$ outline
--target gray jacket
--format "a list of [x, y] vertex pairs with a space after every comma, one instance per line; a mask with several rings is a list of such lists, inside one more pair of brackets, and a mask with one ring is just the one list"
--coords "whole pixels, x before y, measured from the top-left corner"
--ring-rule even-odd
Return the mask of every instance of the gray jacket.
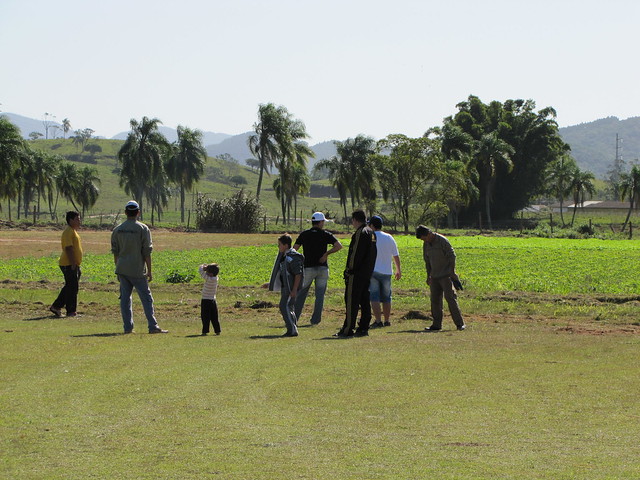
[[453, 248], [447, 238], [434, 232], [435, 237], [431, 243], [425, 241], [423, 245], [423, 256], [425, 263], [427, 274], [434, 279], [438, 279], [452, 276], [455, 271], [455, 266], [456, 256]]
[[111, 237], [111, 252], [118, 257], [115, 273], [135, 278], [140, 278], [145, 276], [146, 265], [145, 264], [145, 258], [151, 255], [153, 247], [150, 230], [146, 225], [133, 219], [128, 219], [113, 230]]
[[294, 283], [296, 275], [302, 275], [299, 285], [300, 289], [303, 281], [303, 275], [304, 255], [292, 248], [283, 253], [278, 253], [272, 271], [269, 284], [269, 291], [285, 289], [290, 292]]

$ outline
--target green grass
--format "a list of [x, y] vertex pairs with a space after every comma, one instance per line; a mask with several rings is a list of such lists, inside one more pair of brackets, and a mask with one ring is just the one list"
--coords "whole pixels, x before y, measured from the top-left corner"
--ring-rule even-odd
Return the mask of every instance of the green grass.
[[[459, 295], [468, 330], [457, 333], [447, 315], [442, 333], [424, 333], [425, 321], [403, 319], [406, 312], [428, 310], [420, 242], [411, 236], [398, 237], [404, 275], [394, 286], [392, 327], [372, 331], [368, 338], [341, 340], [330, 337], [341, 325], [344, 313], [340, 275], [347, 249], [331, 257], [332, 275], [322, 324], [310, 329], [303, 313], [299, 338], [281, 339], [285, 327], [276, 307], [254, 310], [250, 305], [263, 299], [277, 305], [278, 295], [257, 287], [267, 279], [276, 246], [155, 252], [153, 292], [159, 324], [171, 332], [167, 335], [147, 335], [139, 301], [134, 298], [135, 335], [123, 336], [112, 259], [108, 253], [87, 255], [79, 300], [80, 319], [52, 319], [46, 311], [62, 281], [53, 256], [4, 260], [0, 270], [0, 400], [0, 478], [47, 479], [119, 478], [126, 479], [400, 479], [409, 478], [494, 479], [639, 479], [640, 433], [637, 429], [640, 381], [637, 371], [640, 325], [637, 318], [638, 293], [633, 265], [638, 262], [638, 241], [556, 240], [451, 236], [467, 288]], [[219, 302], [222, 336], [200, 337], [199, 303], [200, 281], [175, 285], [162, 282], [162, 275], [174, 269], [187, 273], [206, 260], [221, 263]]]
[[527, 322], [491, 323], [475, 322], [467, 332], [420, 333], [423, 324], [411, 320], [371, 334], [369, 338], [342, 341], [329, 338], [339, 320], [330, 315], [319, 328], [302, 328], [298, 339], [271, 338], [284, 330], [275, 310], [238, 316], [226, 301], [221, 301], [222, 336], [198, 338], [198, 316], [191, 306], [171, 309], [181, 316], [169, 320], [170, 306], [159, 306], [163, 326], [171, 329], [169, 336], [118, 335], [119, 314], [102, 308], [97, 316], [89, 310], [81, 320], [40, 318], [33, 305], [4, 309], [0, 316], [2, 342], [1, 363], [2, 425], [0, 476], [7, 478], [186, 478], [265, 479], [528, 478], [573, 479], [639, 478], [640, 433], [631, 426], [637, 423], [639, 377], [636, 366], [639, 337], [626, 335], [574, 335], [545, 323]]
[[[474, 292], [514, 291], [559, 294], [617, 294], [640, 295], [639, 281], [635, 269], [628, 266], [640, 263], [640, 241], [619, 240], [615, 241], [554, 239], [474, 236], [476, 237], [449, 237], [458, 255], [457, 268], [466, 288]], [[218, 262], [221, 267], [221, 278], [226, 286], [257, 285], [268, 279], [276, 252], [276, 246], [254, 246], [250, 247], [221, 247], [209, 249], [158, 252], [154, 254], [154, 276], [162, 282], [170, 272], [176, 271], [183, 274], [194, 273], [203, 262]], [[58, 281], [59, 273], [55, 256], [36, 258], [20, 258], [0, 263], [0, 279], [11, 279], [27, 281]], [[401, 257], [403, 278], [395, 285], [399, 288], [412, 288], [424, 285], [425, 275], [421, 241], [412, 236], [396, 235], [396, 239]], [[107, 252], [100, 255], [87, 255], [83, 263], [84, 281], [104, 283], [114, 280], [112, 255]], [[348, 248], [330, 257], [330, 266], [334, 273], [328, 286], [336, 288], [342, 286], [341, 273], [344, 267]], [[341, 240], [345, 248], [349, 243], [348, 237]], [[105, 232], [106, 244], [111, 234]], [[198, 278], [193, 281], [197, 283], [202, 280]]]

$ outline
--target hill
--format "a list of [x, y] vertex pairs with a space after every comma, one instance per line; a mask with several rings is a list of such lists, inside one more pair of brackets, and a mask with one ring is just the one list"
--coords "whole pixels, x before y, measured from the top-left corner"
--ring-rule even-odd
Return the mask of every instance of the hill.
[[[232, 137], [232, 135], [223, 133], [207, 132], [203, 132], [203, 144], [205, 145], [216, 144], [221, 142], [228, 138]], [[177, 139], [177, 130], [173, 128], [164, 126], [159, 126], [159, 131], [166, 137], [169, 142], [175, 142]], [[112, 137], [112, 139], [117, 140], [126, 140], [126, 139], [130, 131], [126, 131], [118, 134]]]
[[[254, 132], [245, 132], [245, 133], [229, 137], [223, 141], [215, 145], [208, 145], [206, 148], [209, 156], [216, 157], [226, 154], [230, 155], [244, 164], [245, 160], [253, 157], [247, 145], [248, 139]], [[315, 159], [311, 159], [308, 165], [309, 171], [317, 161], [323, 159], [328, 158], [336, 154], [336, 150], [333, 141], [325, 141], [310, 147], [316, 155]]]
[[563, 128], [559, 130], [563, 140], [571, 146], [571, 154], [576, 160], [581, 169], [591, 171], [599, 178], [605, 178], [608, 170], [614, 161], [616, 153], [616, 133], [622, 140], [622, 157], [627, 163], [640, 159], [640, 117], [632, 117], [625, 120], [620, 120], [616, 117], [609, 117], [591, 122]]

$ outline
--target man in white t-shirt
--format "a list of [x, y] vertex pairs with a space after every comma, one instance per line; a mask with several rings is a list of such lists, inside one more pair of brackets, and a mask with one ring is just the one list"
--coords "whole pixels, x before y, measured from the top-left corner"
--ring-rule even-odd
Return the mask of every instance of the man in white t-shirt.
[[[372, 216], [369, 220], [369, 224], [375, 232], [377, 247], [377, 256], [369, 287], [371, 306], [375, 321], [370, 328], [376, 328], [391, 325], [389, 318], [391, 311], [391, 278], [393, 274], [393, 264], [395, 264], [395, 280], [401, 279], [401, 270], [399, 253], [394, 238], [389, 234], [382, 231], [383, 222], [381, 216]], [[381, 318], [384, 316], [384, 324]]]

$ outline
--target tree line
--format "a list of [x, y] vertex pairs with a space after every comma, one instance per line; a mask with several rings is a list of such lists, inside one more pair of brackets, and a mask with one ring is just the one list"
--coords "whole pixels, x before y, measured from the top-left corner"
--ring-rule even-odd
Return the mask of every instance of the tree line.
[[[290, 222], [292, 209], [295, 215], [299, 196], [307, 194], [310, 188], [310, 174], [326, 176], [338, 194], [340, 205], [347, 219], [347, 207], [363, 208], [370, 214], [379, 213], [381, 199], [407, 232], [413, 224], [446, 220], [450, 227], [482, 221], [491, 229], [494, 219], [509, 219], [539, 196], [552, 196], [562, 203], [570, 197], [574, 204], [571, 226], [575, 219], [577, 205], [596, 192], [592, 172], [581, 171], [570, 154], [570, 148], [560, 137], [554, 108], [538, 109], [532, 100], [493, 101], [486, 104], [473, 95], [456, 106], [458, 113], [444, 119], [442, 126], [428, 129], [418, 139], [395, 133], [377, 141], [366, 135], [335, 142], [336, 156], [318, 161], [310, 173], [307, 165], [314, 154], [306, 141], [309, 137], [305, 125], [284, 107], [269, 103], [260, 105], [248, 146], [253, 155], [250, 167], [258, 171], [256, 199], [259, 203], [265, 172], [278, 171], [273, 186], [285, 222]], [[182, 223], [185, 215], [185, 193], [193, 189], [203, 173], [206, 157], [201, 131], [178, 126], [178, 140], [171, 144], [159, 131], [160, 119], [143, 117], [141, 121], [130, 120], [131, 130], [118, 153], [120, 186], [139, 203], [148, 202], [152, 223], [163, 214], [175, 185], [179, 193]], [[59, 195], [68, 200], [83, 213], [94, 205], [98, 194], [96, 171], [88, 167], [79, 169], [55, 155], [34, 151], [23, 141], [17, 128], [2, 117], [0, 127], [2, 164], [0, 172], [0, 198], [22, 205], [26, 214], [30, 201], [47, 201], [51, 213]], [[629, 216], [640, 200], [640, 168], [634, 165], [630, 172], [620, 172], [615, 189], [630, 202]], [[78, 141], [86, 142], [87, 129]]]

